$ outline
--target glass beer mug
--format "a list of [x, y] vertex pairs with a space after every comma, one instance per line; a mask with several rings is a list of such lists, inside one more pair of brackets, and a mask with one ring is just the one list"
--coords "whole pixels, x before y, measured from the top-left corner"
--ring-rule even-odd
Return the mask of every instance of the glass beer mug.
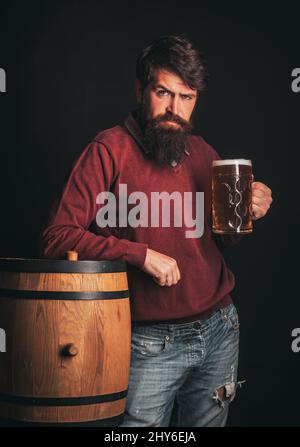
[[252, 160], [236, 159], [230, 160], [217, 160], [213, 161], [212, 185], [212, 215], [213, 225], [212, 229], [214, 233], [224, 234], [251, 233], [253, 229], [252, 224], [252, 183], [253, 179], [252, 170]]

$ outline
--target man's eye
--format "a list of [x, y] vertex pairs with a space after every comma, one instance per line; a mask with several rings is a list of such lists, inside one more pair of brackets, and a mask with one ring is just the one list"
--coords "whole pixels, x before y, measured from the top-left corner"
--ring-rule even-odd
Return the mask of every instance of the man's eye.
[[168, 91], [164, 90], [158, 90], [157, 93], [158, 96], [166, 96], [170, 93]]
[[188, 95], [182, 95], [182, 98], [185, 100], [191, 100], [192, 98], [192, 96]]

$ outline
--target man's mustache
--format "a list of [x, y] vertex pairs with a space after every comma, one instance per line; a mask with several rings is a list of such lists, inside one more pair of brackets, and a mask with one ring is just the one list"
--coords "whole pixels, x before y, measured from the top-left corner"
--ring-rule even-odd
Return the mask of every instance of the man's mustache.
[[174, 113], [167, 112], [166, 114], [160, 115], [154, 119], [155, 123], [158, 124], [167, 121], [173, 122], [178, 124], [182, 127], [189, 127], [190, 125], [190, 123], [177, 115], [172, 114]]

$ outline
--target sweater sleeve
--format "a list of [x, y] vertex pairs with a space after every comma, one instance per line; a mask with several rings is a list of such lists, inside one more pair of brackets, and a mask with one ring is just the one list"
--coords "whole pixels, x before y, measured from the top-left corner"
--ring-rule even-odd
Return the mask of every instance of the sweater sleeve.
[[87, 260], [123, 260], [140, 268], [144, 265], [148, 244], [134, 242], [126, 239], [120, 239], [112, 235], [99, 235], [89, 231], [91, 224], [95, 222], [97, 210], [96, 196], [101, 192], [109, 190], [117, 174], [114, 162], [108, 150], [103, 144], [96, 142], [91, 142], [83, 152], [75, 164], [59, 198], [51, 209], [49, 221], [41, 233], [40, 242], [41, 256], [50, 259], [64, 259], [66, 251], [73, 250], [79, 253], [79, 258]]

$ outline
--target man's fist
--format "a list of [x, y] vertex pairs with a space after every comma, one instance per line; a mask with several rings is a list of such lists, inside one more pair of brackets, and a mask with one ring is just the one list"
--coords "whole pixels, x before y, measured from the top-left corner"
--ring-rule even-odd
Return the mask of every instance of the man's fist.
[[252, 209], [253, 215], [252, 219], [257, 220], [264, 216], [269, 209], [273, 200], [272, 197], [272, 192], [270, 188], [264, 184], [260, 182], [252, 182]]
[[181, 278], [179, 270], [177, 264], [176, 260], [170, 257], [158, 252], [151, 249], [147, 249], [146, 257], [143, 269], [145, 271], [152, 276], [155, 282], [162, 286], [171, 286], [177, 283]]

